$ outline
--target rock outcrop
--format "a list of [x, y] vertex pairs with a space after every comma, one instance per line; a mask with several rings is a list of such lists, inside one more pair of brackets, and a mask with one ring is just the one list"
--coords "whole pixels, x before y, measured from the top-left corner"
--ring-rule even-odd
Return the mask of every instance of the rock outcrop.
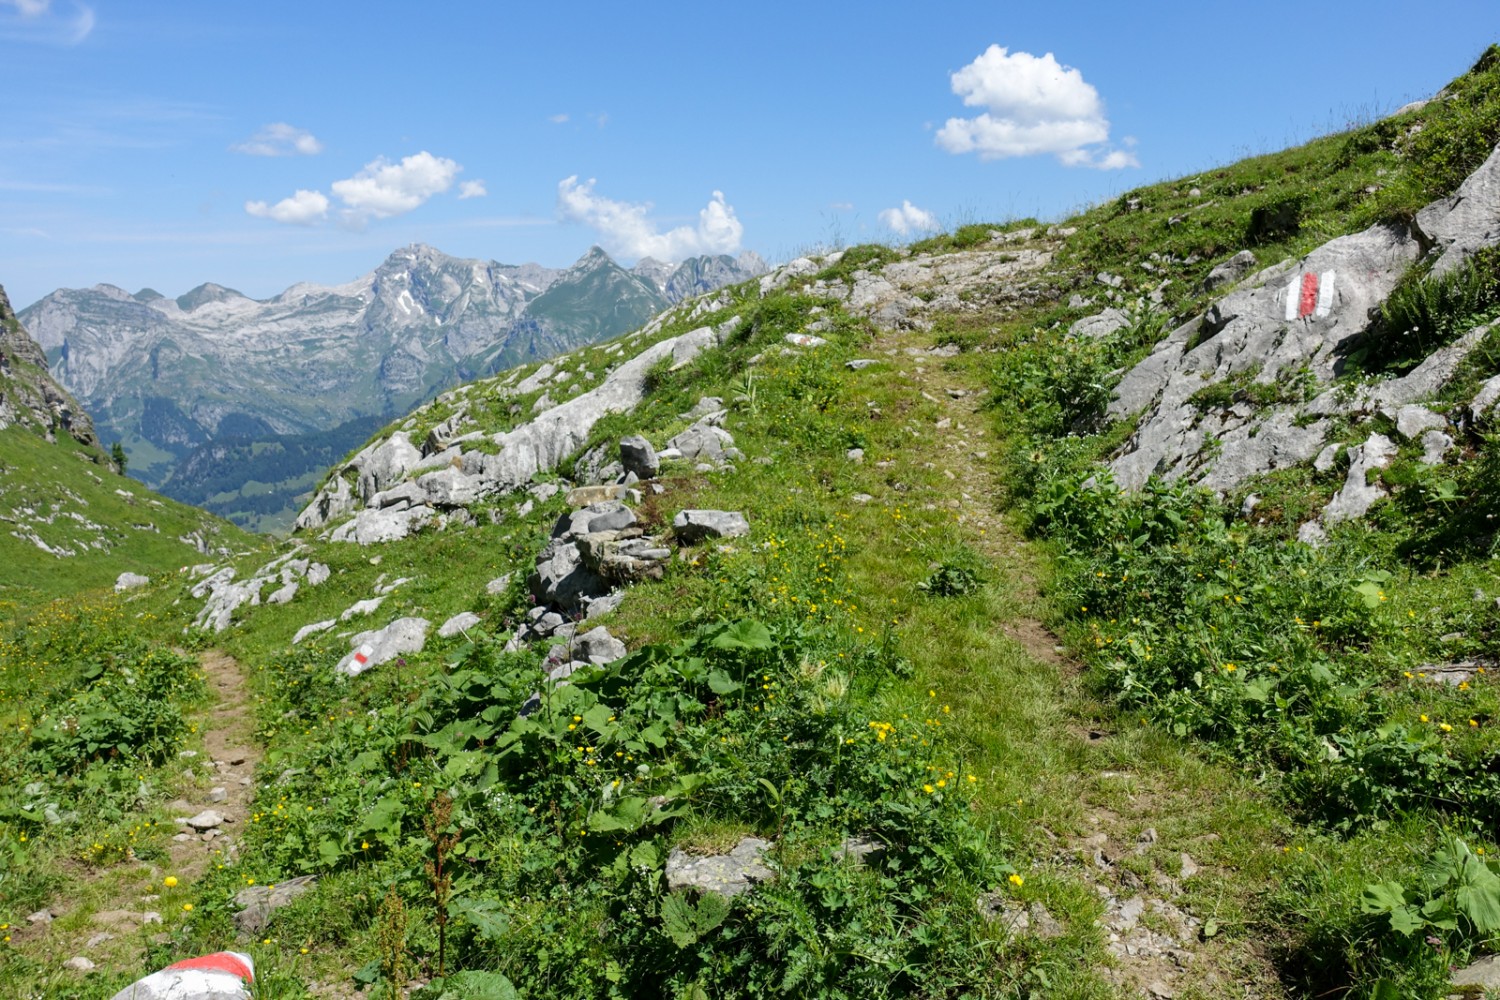
[[[1458, 266], [1469, 254], [1500, 239], [1500, 156], [1499, 149], [1451, 196], [1421, 210], [1414, 225], [1380, 225], [1328, 242], [1300, 260], [1287, 260], [1240, 278], [1252, 260], [1242, 253], [1211, 272], [1209, 288], [1239, 284], [1206, 311], [1173, 331], [1119, 380], [1108, 413], [1118, 419], [1138, 418], [1136, 431], [1110, 462], [1116, 484], [1133, 490], [1153, 475], [1193, 481], [1225, 493], [1254, 476], [1310, 462], [1327, 469], [1338, 453], [1329, 440], [1341, 423], [1382, 414], [1395, 423], [1402, 438], [1422, 441], [1425, 462], [1437, 462], [1454, 444], [1445, 418], [1418, 404], [1434, 398], [1492, 327], [1480, 327], [1432, 354], [1414, 370], [1397, 378], [1336, 392], [1331, 384], [1370, 330], [1374, 313], [1428, 246], [1436, 273]], [[1325, 524], [1361, 516], [1384, 491], [1365, 482], [1365, 475], [1391, 461], [1397, 445], [1377, 433], [1352, 452], [1348, 481], [1319, 519]], [[1500, 396], [1499, 382], [1494, 390], [1481, 389], [1472, 408], [1481, 409]], [[1315, 541], [1323, 531], [1317, 524], [1304, 526], [1303, 537]]]
[[100, 443], [89, 416], [74, 398], [52, 377], [44, 351], [28, 333], [14, 312], [4, 290], [0, 287], [0, 428], [16, 425], [25, 427], [54, 442], [59, 432], [90, 448], [99, 449]]

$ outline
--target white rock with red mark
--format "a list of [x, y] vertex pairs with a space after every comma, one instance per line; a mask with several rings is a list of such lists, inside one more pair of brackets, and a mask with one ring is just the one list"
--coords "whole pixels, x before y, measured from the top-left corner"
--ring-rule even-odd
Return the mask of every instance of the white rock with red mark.
[[253, 961], [248, 954], [233, 952], [219, 952], [176, 963], [143, 978], [119, 991], [111, 1000], [250, 1000], [249, 988], [255, 979]]

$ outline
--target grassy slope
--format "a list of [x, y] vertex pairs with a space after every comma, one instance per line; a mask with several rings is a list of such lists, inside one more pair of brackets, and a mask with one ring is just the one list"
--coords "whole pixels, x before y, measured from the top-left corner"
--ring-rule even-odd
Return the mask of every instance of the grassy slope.
[[[0, 431], [0, 477], [5, 516], [13, 520], [0, 537], [0, 560], [6, 568], [0, 593], [5, 601], [26, 605], [112, 585], [119, 574], [126, 571], [157, 577], [207, 559], [178, 538], [199, 531], [209, 544], [244, 548], [257, 544], [241, 530], [193, 508], [157, 496], [136, 482], [110, 473], [107, 466], [95, 464], [93, 452], [64, 436], [54, 445], [19, 427]], [[39, 516], [58, 514], [51, 525], [35, 525], [35, 533], [51, 547], [72, 547], [102, 539], [103, 549], [93, 547], [79, 556], [60, 558], [42, 550], [29, 540], [11, 534], [37, 517], [16, 514], [16, 508], [30, 508]], [[89, 530], [69, 514], [77, 514], [102, 527], [102, 531]]]

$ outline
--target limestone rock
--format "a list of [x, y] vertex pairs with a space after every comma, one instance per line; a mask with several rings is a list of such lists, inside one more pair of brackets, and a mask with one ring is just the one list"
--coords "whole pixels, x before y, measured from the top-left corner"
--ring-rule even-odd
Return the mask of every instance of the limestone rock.
[[625, 486], [621, 484], [587, 486], [575, 488], [568, 493], [566, 500], [570, 506], [579, 507], [591, 506], [600, 503], [624, 499], [627, 491]]
[[150, 581], [146, 576], [127, 571], [120, 574], [114, 585], [114, 591], [118, 593], [148, 585]]
[[1364, 444], [1352, 451], [1350, 468], [1344, 486], [1330, 501], [1323, 514], [1325, 524], [1362, 517], [1374, 502], [1387, 494], [1381, 485], [1367, 482], [1368, 474], [1372, 471], [1385, 468], [1398, 452], [1397, 446], [1382, 434], [1372, 434]]
[[977, 901], [981, 915], [999, 925], [1010, 937], [1027, 936], [1048, 940], [1063, 936], [1067, 931], [1041, 902], [1036, 902], [1026, 905], [999, 892], [991, 892], [980, 896]]
[[449, 638], [460, 634], [466, 630], [479, 624], [481, 620], [477, 614], [466, 611], [453, 616], [443, 623], [438, 630], [438, 635], [443, 638]]
[[1203, 281], [1203, 290], [1211, 291], [1221, 286], [1235, 284], [1255, 267], [1256, 259], [1253, 253], [1247, 250], [1243, 250], [1212, 269]]
[[287, 583], [268, 596], [266, 600], [268, 604], [279, 605], [289, 603], [293, 598], [299, 589], [299, 585], [296, 581]]
[[693, 888], [726, 896], [734, 896], [749, 890], [755, 883], [771, 881], [775, 873], [762, 862], [761, 857], [771, 845], [766, 840], [745, 836], [728, 854], [703, 857], [689, 855], [675, 847], [669, 855], [665, 868], [669, 890]]
[[90, 972], [97, 966], [86, 957], [76, 956], [67, 960], [63, 963], [64, 967], [70, 970], [85, 973]]
[[248, 935], [258, 934], [266, 927], [274, 911], [287, 905], [313, 888], [318, 876], [308, 875], [293, 878], [270, 886], [253, 886], [240, 890], [234, 897], [234, 902], [241, 910], [234, 915], [234, 922], [240, 933]]
[[1446, 455], [1454, 446], [1454, 438], [1440, 430], [1428, 430], [1422, 435], [1420, 442], [1423, 448], [1422, 463], [1428, 465], [1442, 464]]
[[417, 617], [404, 617], [379, 630], [360, 633], [351, 639], [351, 650], [335, 667], [336, 672], [352, 677], [404, 654], [420, 652], [424, 647], [430, 621]]
[[339, 621], [345, 622], [355, 617], [373, 614], [381, 605], [384, 601], [384, 597], [377, 597], [356, 602], [339, 615]]
[[632, 435], [621, 439], [619, 444], [620, 462], [627, 473], [633, 473], [640, 479], [652, 479], [659, 473], [660, 461], [650, 442], [642, 436]]
[[310, 635], [332, 629], [337, 623], [337, 619], [329, 619], [304, 626], [297, 631], [292, 640], [293, 645], [299, 644]]
[[1500, 955], [1486, 955], [1476, 960], [1466, 967], [1454, 973], [1450, 981], [1455, 986], [1481, 986], [1487, 992], [1491, 990], [1500, 990]]
[[1417, 214], [1416, 225], [1434, 244], [1439, 255], [1432, 269], [1434, 274], [1443, 274], [1459, 266], [1467, 257], [1480, 248], [1500, 241], [1500, 148], [1496, 148], [1476, 171], [1467, 178], [1451, 196], [1426, 207]]
[[[1136, 433], [1110, 465], [1117, 483], [1126, 488], [1139, 488], [1151, 474], [1197, 479], [1225, 491], [1247, 476], [1312, 459], [1323, 448], [1325, 429], [1306, 424], [1296, 406], [1277, 407], [1266, 418], [1249, 411], [1201, 411], [1191, 398], [1204, 387], [1238, 377], [1269, 385], [1303, 369], [1314, 383], [1331, 381], [1343, 352], [1364, 332], [1371, 309], [1381, 303], [1419, 252], [1419, 244], [1404, 227], [1382, 225], [1325, 243], [1300, 261], [1288, 261], [1260, 271], [1216, 304], [1211, 328], [1200, 317], [1176, 329], [1121, 380], [1108, 412], [1122, 418], [1144, 411]], [[1236, 456], [1237, 449], [1258, 441], [1268, 426], [1276, 429], [1275, 447], [1260, 442], [1251, 461]], [[1301, 314], [1301, 289], [1315, 280], [1318, 292], [1306, 316]], [[1319, 417], [1325, 413], [1310, 403], [1306, 414]], [[1212, 439], [1223, 443], [1217, 452], [1208, 445]]]
[[437, 514], [436, 510], [424, 504], [412, 507], [392, 507], [380, 509], [365, 508], [358, 511], [354, 518], [333, 531], [329, 537], [332, 541], [351, 542], [364, 546], [400, 540], [407, 537], [418, 528], [432, 522]]
[[178, 821], [198, 831], [202, 832], [219, 827], [225, 822], [225, 817], [215, 810], [209, 809], [201, 812], [189, 818]]
[[1104, 337], [1126, 326], [1127, 322], [1124, 312], [1114, 308], [1110, 308], [1101, 313], [1077, 320], [1069, 327], [1069, 336], [1076, 338], [1086, 337], [1096, 339]]
[[1415, 440], [1426, 431], [1444, 429], [1447, 425], [1446, 419], [1422, 406], [1415, 404], [1408, 404], [1398, 408], [1394, 417], [1398, 433], [1406, 440]]
[[725, 456], [725, 448], [734, 446], [734, 438], [726, 431], [705, 421], [701, 420], [669, 440], [668, 447], [677, 451], [683, 459], [691, 461], [722, 461]]
[[696, 544], [706, 539], [742, 537], [749, 534], [750, 528], [743, 514], [716, 510], [684, 510], [677, 514], [673, 522], [674, 535], [684, 544]]

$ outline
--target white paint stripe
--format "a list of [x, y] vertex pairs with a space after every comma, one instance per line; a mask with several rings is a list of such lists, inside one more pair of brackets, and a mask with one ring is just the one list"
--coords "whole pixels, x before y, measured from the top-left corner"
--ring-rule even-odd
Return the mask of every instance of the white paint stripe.
[[1326, 317], [1330, 314], [1334, 301], [1334, 290], [1335, 272], [1330, 270], [1322, 274], [1316, 308], [1316, 317]]
[[1301, 272], [1293, 275], [1286, 289], [1285, 318], [1288, 322], [1298, 319], [1302, 282]]

